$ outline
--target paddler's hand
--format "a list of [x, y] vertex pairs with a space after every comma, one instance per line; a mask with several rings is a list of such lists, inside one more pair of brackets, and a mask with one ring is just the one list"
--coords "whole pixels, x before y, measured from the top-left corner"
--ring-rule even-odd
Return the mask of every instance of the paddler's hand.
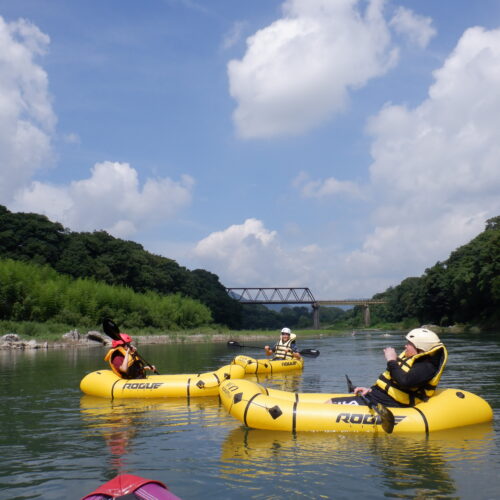
[[395, 361], [397, 358], [397, 354], [394, 348], [390, 347], [386, 347], [384, 350], [384, 354], [386, 361]]
[[364, 396], [372, 390], [369, 388], [361, 387], [357, 387], [354, 389], [354, 393], [356, 394], [360, 394]]

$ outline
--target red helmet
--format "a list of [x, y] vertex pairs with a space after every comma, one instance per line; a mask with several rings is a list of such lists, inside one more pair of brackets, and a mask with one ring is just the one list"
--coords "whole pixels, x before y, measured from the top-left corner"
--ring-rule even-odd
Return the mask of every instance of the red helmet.
[[120, 333], [119, 335], [124, 343], [128, 343], [132, 342], [132, 338], [127, 334], [123, 333]]
[[132, 341], [132, 339], [128, 334], [122, 333], [119, 334], [121, 340], [113, 340], [112, 343], [112, 347], [117, 347], [121, 345], [130, 344]]

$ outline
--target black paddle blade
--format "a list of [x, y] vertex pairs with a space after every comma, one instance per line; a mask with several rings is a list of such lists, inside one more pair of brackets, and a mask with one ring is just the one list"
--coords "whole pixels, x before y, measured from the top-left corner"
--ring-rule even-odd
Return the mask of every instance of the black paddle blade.
[[[320, 352], [319, 350], [315, 349], [305, 349], [300, 351], [300, 355], [311, 357], [315, 357], [319, 356]], [[263, 349], [263, 347], [257, 346], [243, 345], [236, 341], [228, 341], [227, 343], [228, 347], [238, 347], [243, 348], [247, 347], [248, 348]]]
[[355, 387], [350, 379], [346, 373], [345, 377], [346, 377], [348, 391], [349, 393], [354, 392]]
[[313, 357], [317, 357], [320, 355], [320, 351], [316, 349], [303, 349], [305, 350], [301, 350], [300, 353], [303, 356]]
[[103, 330], [106, 335], [115, 340], [121, 340], [119, 327], [110, 319], [106, 317], [103, 321]]
[[393, 413], [386, 407], [380, 403], [377, 403], [375, 407], [381, 418], [381, 423], [383, 430], [390, 435], [393, 431], [395, 424], [395, 418]]
[[[391, 434], [393, 431], [395, 424], [395, 418], [392, 412], [386, 407], [380, 403], [374, 403], [360, 392], [356, 394], [364, 401], [367, 406], [375, 411], [380, 417], [381, 421], [381, 425], [383, 429], [386, 433]], [[348, 388], [348, 392], [354, 392], [355, 387], [350, 379], [347, 374], [345, 375], [346, 379]]]

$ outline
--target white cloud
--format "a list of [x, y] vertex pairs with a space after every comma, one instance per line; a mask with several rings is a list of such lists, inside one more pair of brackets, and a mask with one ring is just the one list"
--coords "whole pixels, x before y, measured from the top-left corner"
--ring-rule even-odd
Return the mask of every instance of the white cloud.
[[225, 50], [229, 49], [237, 44], [241, 40], [242, 36], [246, 23], [238, 21], [232, 25], [231, 29], [224, 37], [222, 44], [222, 48]]
[[44, 54], [49, 43], [49, 37], [32, 24], [24, 20], [8, 23], [0, 16], [0, 202], [7, 204], [16, 190], [27, 182], [37, 170], [50, 164], [52, 159], [51, 140], [56, 121], [48, 91], [48, 80], [46, 72], [34, 61], [36, 57]]
[[[371, 199], [374, 204], [373, 229], [358, 248], [352, 251], [327, 248], [320, 243], [309, 250], [280, 244], [280, 233], [265, 229], [261, 221], [245, 222], [244, 226], [235, 226], [203, 240], [203, 251], [197, 255], [206, 261], [212, 258], [224, 283], [233, 286], [311, 286], [316, 297], [326, 299], [365, 295], [369, 296], [399, 282], [409, 276], [419, 276], [436, 261], [446, 259], [452, 250], [469, 241], [483, 230], [486, 219], [500, 214], [500, 130], [498, 123], [500, 106], [500, 31], [471, 28], [465, 32], [445, 62], [434, 74], [435, 80], [426, 99], [413, 109], [404, 106], [387, 105], [369, 121], [368, 131], [372, 138]], [[301, 189], [304, 195], [312, 197], [329, 196], [350, 191], [351, 186], [331, 178], [331, 182], [310, 181], [305, 173], [295, 178], [295, 186]], [[265, 242], [257, 236], [269, 235]]]
[[307, 274], [308, 262], [314, 261], [318, 249], [313, 245], [291, 252], [283, 247], [277, 236], [277, 232], [266, 229], [262, 221], [253, 218], [245, 220], [242, 225], [233, 225], [222, 231], [212, 233], [197, 244], [193, 253], [194, 260], [216, 273], [224, 284], [228, 286], [304, 286], [304, 275]]
[[432, 20], [431, 18], [418, 15], [409, 9], [404, 7], [399, 7], [390, 22], [390, 26], [394, 27], [395, 31], [407, 37], [411, 43], [417, 44], [420, 48], [425, 48], [428, 44], [432, 37], [436, 36], [436, 31], [432, 25]]
[[309, 175], [305, 172], [301, 172], [292, 183], [300, 192], [302, 197], [307, 198], [318, 198], [318, 199], [340, 195], [358, 199], [364, 198], [361, 188], [356, 183], [349, 181], [340, 181], [332, 177], [327, 178], [323, 180], [317, 180], [313, 181], [309, 179]]
[[445, 260], [453, 249], [469, 241], [483, 230], [487, 219], [500, 213], [500, 130], [497, 125], [500, 108], [500, 30], [487, 31], [481, 28], [473, 28], [466, 31], [441, 68], [434, 73], [435, 81], [429, 90], [429, 97], [414, 109], [388, 104], [369, 123], [368, 131], [372, 136], [371, 188], [376, 205], [374, 218], [375, 226], [359, 249], [336, 257], [336, 265], [329, 274], [323, 266], [319, 288], [327, 290], [345, 279], [345, 294], [365, 292], [370, 295], [383, 290], [409, 276], [420, 276], [425, 269], [439, 260]]
[[235, 281], [251, 279], [259, 274], [260, 261], [263, 254], [272, 255], [278, 248], [276, 244], [276, 232], [266, 230], [261, 221], [254, 219], [248, 219], [241, 225], [233, 225], [223, 231], [214, 232], [199, 242], [194, 249], [194, 254], [196, 258], [212, 262], [218, 269], [225, 267], [230, 274], [237, 276]]
[[381, 291], [381, 286], [385, 283], [376, 269], [374, 273], [366, 274], [366, 264], [371, 264], [373, 260], [366, 257], [363, 268], [354, 269], [349, 255], [341, 254], [330, 248], [325, 248], [315, 244], [294, 248], [282, 241], [277, 231], [267, 230], [262, 221], [255, 219], [247, 219], [243, 224], [233, 225], [222, 231], [214, 232], [199, 242], [192, 253], [192, 262], [217, 274], [224, 285], [230, 287], [252, 286], [261, 287], [310, 287], [316, 300], [355, 297], [368, 290]]
[[487, 31], [481, 28], [473, 28], [466, 31], [442, 67], [434, 73], [435, 81], [429, 91], [429, 97], [414, 109], [392, 105], [387, 106], [371, 120], [368, 129], [373, 137], [371, 175], [373, 189], [383, 201], [378, 207], [375, 219], [378, 227], [367, 238], [363, 249], [351, 257], [354, 263], [371, 257], [383, 268], [386, 259], [390, 260], [392, 273], [401, 274], [410, 269], [420, 275], [426, 266], [447, 257], [451, 249], [465, 243], [484, 229], [485, 219], [500, 214], [500, 130], [497, 125], [500, 108], [500, 30]]
[[[118, 237], [131, 236], [141, 228], [171, 218], [191, 202], [193, 179], [184, 175], [178, 182], [167, 178], [147, 179], [141, 188], [136, 170], [126, 163], [108, 162], [96, 163], [88, 179], [74, 181], [67, 185], [56, 185], [32, 180], [37, 171], [53, 162], [51, 142], [54, 135], [56, 120], [48, 90], [48, 78], [46, 72], [35, 62], [35, 58], [44, 54], [51, 40], [35, 26], [24, 20], [8, 23], [0, 16], [0, 201], [14, 211], [27, 211], [41, 213], [73, 230], [88, 231], [103, 229]], [[64, 142], [79, 143], [79, 137], [75, 132], [61, 137]]]
[[382, 75], [396, 62], [397, 51], [391, 47], [390, 34], [382, 13], [384, 1], [380, 0], [369, 0], [367, 10], [361, 13], [356, 0], [287, 0], [283, 6], [283, 17], [247, 39], [247, 51], [241, 60], [233, 60], [228, 63], [228, 73], [231, 96], [237, 101], [234, 119], [239, 134], [245, 138], [260, 138], [301, 133], [324, 121], [345, 108], [349, 90], [363, 86], [372, 78]]
[[498, 163], [500, 156], [500, 130], [497, 125], [498, 115], [500, 111], [500, 30], [488, 31], [478, 28], [466, 31], [454, 51], [440, 69], [435, 72], [436, 82], [430, 87], [429, 98], [413, 110], [400, 106], [387, 106], [370, 122], [369, 129], [374, 139], [372, 149], [374, 161], [371, 167], [372, 179], [376, 186], [385, 188], [393, 199], [407, 203], [427, 198], [432, 206], [442, 205], [444, 201], [466, 203], [470, 201], [483, 205], [485, 193], [497, 193], [500, 186]]
[[141, 188], [136, 170], [126, 163], [110, 162], [103, 162], [95, 165], [88, 179], [71, 182], [68, 186], [57, 186], [35, 182], [29, 187], [17, 193], [12, 209], [19, 211], [29, 211], [46, 214], [51, 220], [56, 220], [73, 230], [84, 231], [103, 229], [117, 237], [127, 237], [137, 232], [139, 228], [167, 219], [171, 219], [176, 213], [191, 203], [191, 193], [194, 182], [190, 176], [183, 176], [178, 183], [168, 178], [156, 179], [147, 179]]

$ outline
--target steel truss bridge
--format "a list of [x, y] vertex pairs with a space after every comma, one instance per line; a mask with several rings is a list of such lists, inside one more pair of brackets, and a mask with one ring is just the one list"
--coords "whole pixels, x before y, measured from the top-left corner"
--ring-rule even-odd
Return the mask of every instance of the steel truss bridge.
[[370, 324], [370, 305], [384, 304], [386, 301], [382, 299], [362, 299], [320, 300], [315, 299], [310, 289], [306, 287], [276, 287], [272, 288], [256, 287], [246, 287], [244, 288], [226, 288], [227, 293], [234, 299], [244, 304], [291, 304], [302, 305], [307, 304], [312, 306], [313, 310], [313, 324], [315, 329], [320, 329], [320, 323], [319, 310], [320, 306], [337, 306], [348, 305], [361, 306], [363, 309], [364, 324], [367, 328]]

